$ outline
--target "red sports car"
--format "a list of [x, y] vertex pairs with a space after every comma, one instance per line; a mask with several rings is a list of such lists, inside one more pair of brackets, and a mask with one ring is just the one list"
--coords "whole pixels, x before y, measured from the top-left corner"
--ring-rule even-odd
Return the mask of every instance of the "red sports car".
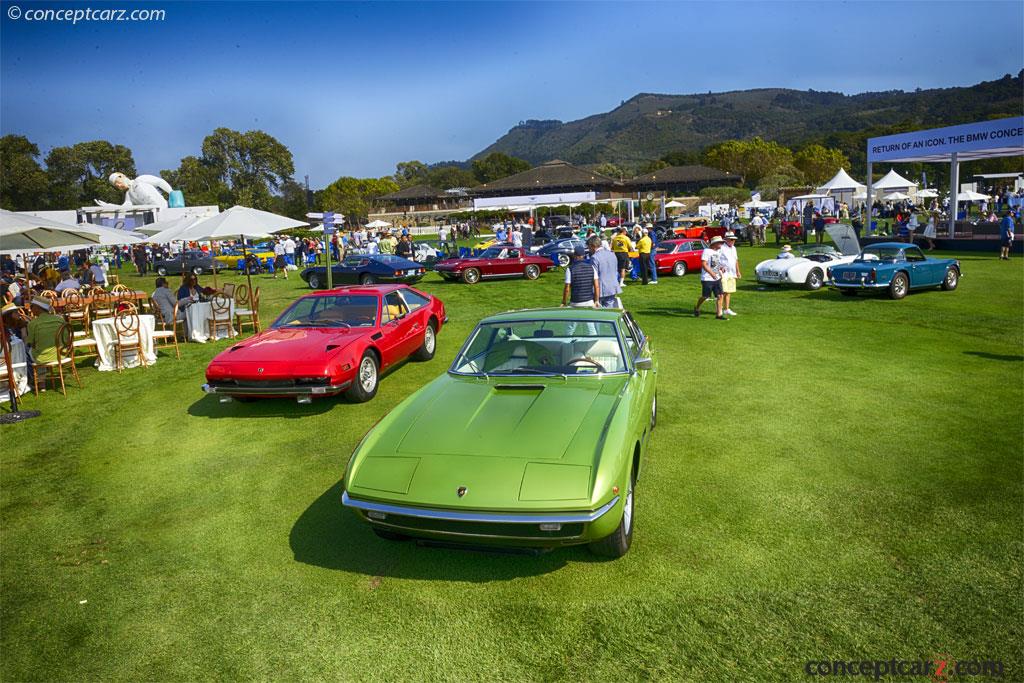
[[408, 357], [421, 361], [430, 360], [435, 354], [436, 335], [447, 320], [444, 304], [437, 298], [405, 285], [371, 285], [342, 287], [308, 294], [296, 300], [266, 329], [218, 354], [207, 366], [205, 392], [243, 400], [253, 398], [294, 397], [301, 403], [308, 403], [315, 396], [335, 395], [342, 392], [353, 402], [366, 402], [376, 394], [380, 374]]
[[658, 273], [663, 274], [671, 273], [677, 276], [682, 276], [689, 272], [699, 272], [701, 268], [701, 257], [703, 249], [707, 247], [706, 243], [699, 239], [676, 239], [660, 241], [656, 247], [655, 260]]
[[468, 284], [474, 284], [483, 278], [522, 277], [533, 281], [543, 273], [554, 268], [555, 264], [551, 259], [533, 255], [524, 249], [506, 246], [495, 246], [486, 249], [477, 256], [465, 258], [456, 258], [439, 261], [434, 265], [434, 270], [447, 280], [461, 280]]

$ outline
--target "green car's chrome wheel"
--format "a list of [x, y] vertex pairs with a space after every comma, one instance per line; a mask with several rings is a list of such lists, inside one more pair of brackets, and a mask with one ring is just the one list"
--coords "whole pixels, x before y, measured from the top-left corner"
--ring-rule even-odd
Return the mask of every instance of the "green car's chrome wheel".
[[625, 496], [623, 500], [622, 517], [614, 532], [608, 536], [592, 543], [588, 547], [594, 554], [605, 557], [616, 558], [624, 556], [631, 546], [633, 531], [634, 479], [634, 473], [630, 472]]
[[346, 391], [346, 397], [353, 402], [366, 402], [375, 396], [378, 386], [378, 367], [376, 359], [372, 352], [368, 351], [362, 356], [355, 379], [351, 387]]

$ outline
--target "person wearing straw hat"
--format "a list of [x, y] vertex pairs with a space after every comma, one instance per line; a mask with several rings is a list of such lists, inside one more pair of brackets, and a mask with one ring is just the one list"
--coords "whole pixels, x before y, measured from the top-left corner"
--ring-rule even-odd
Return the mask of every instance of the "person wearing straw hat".
[[727, 319], [723, 314], [723, 294], [722, 287], [723, 265], [720, 250], [725, 240], [719, 236], [715, 236], [711, 241], [709, 247], [703, 250], [701, 258], [701, 271], [700, 276], [702, 292], [694, 309], [694, 316], [699, 318], [701, 307], [706, 300], [714, 297], [716, 302], [716, 319], [721, 320]]
[[775, 257], [778, 259], [791, 259], [795, 258], [792, 252], [792, 248], [790, 244], [786, 244], [781, 247], [779, 254]]
[[737, 250], [735, 246], [737, 238], [735, 233], [729, 231], [724, 236], [725, 243], [720, 250], [722, 257], [724, 273], [722, 281], [723, 299], [723, 314], [730, 316], [738, 315], [731, 308], [731, 294], [736, 291], [736, 282], [741, 276]]

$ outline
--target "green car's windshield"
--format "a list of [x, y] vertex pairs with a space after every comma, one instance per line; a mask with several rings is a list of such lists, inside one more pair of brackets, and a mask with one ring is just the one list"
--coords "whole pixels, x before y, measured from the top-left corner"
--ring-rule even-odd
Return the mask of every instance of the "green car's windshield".
[[865, 261], [896, 261], [902, 249], [894, 247], [866, 247], [863, 251], [858, 260]]
[[276, 328], [315, 327], [373, 327], [376, 323], [378, 298], [370, 295], [319, 295], [302, 297], [294, 303], [271, 325]]
[[452, 365], [452, 371], [459, 374], [484, 375], [583, 375], [626, 372], [626, 366], [621, 346], [613, 324], [605, 321], [552, 320], [532, 320], [480, 324]]

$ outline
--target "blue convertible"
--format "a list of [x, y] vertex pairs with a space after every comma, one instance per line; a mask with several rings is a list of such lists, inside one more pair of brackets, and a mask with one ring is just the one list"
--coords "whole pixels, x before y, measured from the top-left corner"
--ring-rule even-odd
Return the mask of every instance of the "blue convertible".
[[938, 259], [926, 257], [918, 246], [904, 243], [878, 243], [865, 248], [852, 263], [834, 266], [829, 269], [829, 280], [845, 295], [855, 295], [858, 290], [867, 289], [873, 290], [886, 289], [891, 299], [901, 299], [912, 289], [940, 286], [947, 291], [956, 289], [961, 275], [960, 261], [953, 259]]

